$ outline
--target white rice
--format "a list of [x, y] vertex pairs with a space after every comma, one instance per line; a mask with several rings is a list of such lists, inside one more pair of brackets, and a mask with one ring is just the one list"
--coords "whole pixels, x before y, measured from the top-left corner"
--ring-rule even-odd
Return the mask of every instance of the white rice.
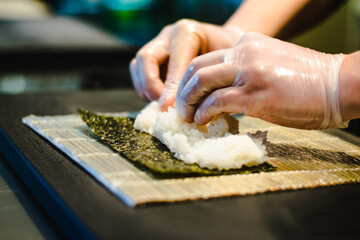
[[134, 127], [141, 131], [149, 133], [156, 137], [170, 149], [170, 151], [174, 152], [176, 157], [187, 163], [197, 163], [200, 167], [223, 169], [241, 168], [243, 165], [250, 166], [261, 164], [267, 160], [265, 147], [260, 140], [251, 138], [247, 135], [233, 135], [229, 133], [229, 127], [227, 121], [221, 115], [207, 126], [207, 132], [201, 131], [199, 125], [192, 123], [187, 123], [181, 120], [174, 108], [169, 107], [167, 112], [160, 112], [157, 102], [152, 102], [140, 112], [135, 121]]

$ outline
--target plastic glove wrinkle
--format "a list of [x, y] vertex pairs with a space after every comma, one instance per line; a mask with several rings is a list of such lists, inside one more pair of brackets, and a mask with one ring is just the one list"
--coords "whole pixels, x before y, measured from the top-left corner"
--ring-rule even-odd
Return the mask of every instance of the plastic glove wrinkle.
[[[231, 84], [215, 87], [206, 99], [199, 101], [199, 106], [194, 115], [195, 121], [202, 124], [212, 118], [214, 114], [218, 114], [222, 112], [242, 112], [250, 116], [257, 117], [282, 125], [291, 127], [313, 129], [345, 126], [341, 117], [339, 102], [338, 77], [339, 69], [343, 58], [341, 54], [334, 55], [322, 53], [255, 33], [250, 33], [244, 35], [234, 48], [222, 52], [225, 65], [230, 65], [235, 73]], [[208, 80], [210, 84], [219, 80], [215, 78]], [[221, 71], [214, 68], [213, 76], [219, 76], [216, 71]], [[186, 99], [182, 98], [178, 106], [182, 105]], [[206, 57], [212, 57], [204, 54], [202, 61], [206, 61]], [[191, 89], [199, 86], [187, 85]], [[208, 85], [203, 85], [205, 90]], [[187, 92], [192, 91], [187, 88]]]

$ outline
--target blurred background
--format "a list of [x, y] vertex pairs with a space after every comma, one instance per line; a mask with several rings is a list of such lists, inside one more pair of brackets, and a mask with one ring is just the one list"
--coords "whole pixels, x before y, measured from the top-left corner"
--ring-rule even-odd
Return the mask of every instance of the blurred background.
[[[223, 24], [242, 2], [241, 0], [0, 0], [0, 94], [35, 94], [43, 92], [49, 92], [127, 88], [132, 88], [128, 65], [138, 49], [157, 34], [164, 26], [185, 17], [215, 24]], [[30, 201], [26, 190], [12, 174], [0, 155], [0, 189], [3, 193], [0, 198], [0, 239], [63, 239], [61, 231], [49, 226], [50, 218], [43, 218], [36, 211], [43, 211]], [[360, 25], [360, 0], [348, 0], [333, 15], [306, 32], [290, 40], [294, 43], [328, 53], [349, 53], [359, 49]], [[360, 136], [360, 120], [356, 122], [352, 121], [348, 130]]]
[[[51, 91], [71, 91], [83, 89], [87, 90], [132, 87], [128, 67], [128, 63], [135, 54], [137, 49], [156, 35], [164, 26], [182, 18], [189, 18], [222, 25], [241, 3], [241, 0], [175, 0], [171, 1], [163, 0], [0, 0], [0, 93], [17, 94], [28, 92]], [[332, 53], [342, 52], [348, 53], [359, 49], [360, 9], [360, 0], [349, 0], [333, 15], [312, 29], [291, 40], [292, 42], [321, 51]]]

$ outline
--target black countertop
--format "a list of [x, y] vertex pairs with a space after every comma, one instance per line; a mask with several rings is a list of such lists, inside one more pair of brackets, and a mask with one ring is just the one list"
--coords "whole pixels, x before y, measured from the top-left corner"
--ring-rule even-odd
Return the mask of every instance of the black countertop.
[[21, 179], [44, 208], [69, 238], [132, 239], [263, 239], [342, 239], [358, 236], [358, 216], [360, 212], [360, 185], [354, 184], [332, 187], [268, 193], [249, 196], [183, 202], [171, 204], [158, 204], [129, 208], [75, 163], [22, 123], [21, 118], [30, 114], [43, 115], [57, 115], [75, 113], [79, 106], [93, 111], [112, 112], [140, 110], [144, 105], [133, 90], [25, 94], [16, 96], [0, 95], [0, 151]]

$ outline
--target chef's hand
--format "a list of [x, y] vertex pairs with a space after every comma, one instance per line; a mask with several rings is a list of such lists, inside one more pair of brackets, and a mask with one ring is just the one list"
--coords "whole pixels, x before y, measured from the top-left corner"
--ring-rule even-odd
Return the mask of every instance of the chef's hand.
[[205, 124], [218, 114], [223, 112], [234, 113], [243, 113], [247, 115], [285, 126], [308, 129], [315, 129], [331, 127], [344, 127], [339, 104], [339, 87], [338, 74], [344, 55], [340, 54], [334, 55], [322, 53], [285, 42], [257, 33], [246, 33], [235, 47], [206, 54], [193, 59], [180, 83], [175, 106], [181, 117], [187, 121], [194, 121], [200, 124]]
[[[167, 110], [167, 107], [174, 105], [178, 85], [191, 60], [200, 54], [202, 54], [216, 50], [233, 47], [243, 34], [243, 31], [238, 28], [232, 27], [223, 27], [210, 24], [202, 23], [192, 20], [181, 20], [176, 23], [168, 26], [163, 29], [158, 36], [141, 48], [134, 59], [130, 62], [130, 71], [134, 87], [141, 98], [148, 100], [159, 100], [159, 105], [162, 110]], [[168, 62], [166, 79], [160, 79], [160, 67]]]

